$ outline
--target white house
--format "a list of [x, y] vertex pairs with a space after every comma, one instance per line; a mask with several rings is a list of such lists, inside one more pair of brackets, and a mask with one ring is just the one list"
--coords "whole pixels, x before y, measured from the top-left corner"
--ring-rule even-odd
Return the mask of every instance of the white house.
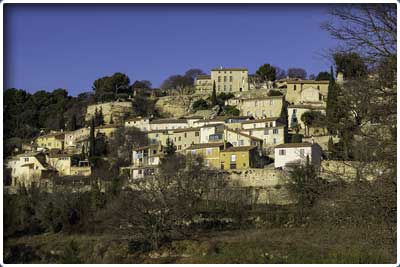
[[279, 145], [275, 147], [275, 169], [280, 167], [284, 168], [292, 164], [305, 164], [308, 156], [310, 164], [314, 165], [317, 170], [319, 169], [321, 161], [322, 151], [321, 147], [316, 143], [308, 143], [305, 142], [301, 143], [288, 143]]
[[210, 136], [212, 135], [219, 134], [223, 134], [224, 128], [224, 124], [212, 124], [210, 125], [206, 125], [200, 128], [200, 143], [207, 143], [214, 140], [210, 140]]
[[150, 118], [144, 117], [133, 117], [125, 120], [125, 127], [135, 127], [139, 129], [141, 131], [149, 131], [150, 129]]
[[158, 120], [154, 120], [150, 121], [150, 130], [172, 130], [177, 129], [188, 128], [189, 126], [187, 119], [156, 119]]

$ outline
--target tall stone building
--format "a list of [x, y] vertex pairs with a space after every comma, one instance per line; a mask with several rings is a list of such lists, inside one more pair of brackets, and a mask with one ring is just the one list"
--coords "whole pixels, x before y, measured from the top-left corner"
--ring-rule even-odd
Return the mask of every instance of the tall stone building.
[[215, 68], [211, 70], [211, 75], [201, 75], [196, 78], [195, 87], [196, 85], [196, 91], [200, 93], [211, 93], [212, 91], [214, 82], [215, 82], [217, 94], [222, 92], [227, 93], [232, 93], [248, 91], [249, 89], [248, 72], [248, 68], [224, 68]]

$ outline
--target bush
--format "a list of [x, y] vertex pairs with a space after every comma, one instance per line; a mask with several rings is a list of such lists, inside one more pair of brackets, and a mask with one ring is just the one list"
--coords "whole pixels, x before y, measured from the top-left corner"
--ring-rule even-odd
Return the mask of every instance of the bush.
[[194, 102], [192, 107], [194, 111], [201, 110], [205, 110], [209, 108], [209, 106], [206, 100], [202, 99], [200, 99]]
[[227, 100], [235, 97], [233, 93], [225, 93], [223, 92], [218, 95], [218, 99], [223, 100], [221, 101], [225, 101]]
[[224, 107], [224, 112], [223, 110], [224, 115], [231, 116], [239, 116], [240, 114], [240, 110], [233, 106], [229, 106], [229, 105]]
[[130, 240], [128, 243], [128, 249], [129, 253], [144, 252], [148, 252], [152, 250], [153, 248], [151, 244], [151, 243], [146, 240], [140, 241], [142, 240]]
[[268, 96], [282, 96], [283, 94], [279, 91], [275, 90], [271, 90], [268, 92]]
[[301, 143], [302, 141], [303, 135], [299, 134], [295, 133], [297, 134], [293, 134], [291, 137], [291, 143]]

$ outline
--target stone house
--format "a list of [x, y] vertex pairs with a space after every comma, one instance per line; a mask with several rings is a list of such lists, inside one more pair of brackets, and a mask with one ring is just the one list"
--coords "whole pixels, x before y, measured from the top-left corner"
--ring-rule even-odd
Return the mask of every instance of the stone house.
[[326, 100], [328, 93], [328, 89], [329, 81], [302, 80], [287, 80], [287, 89], [285, 99], [291, 104], [299, 104], [309, 100], [314, 101], [322, 101], [326, 102]]

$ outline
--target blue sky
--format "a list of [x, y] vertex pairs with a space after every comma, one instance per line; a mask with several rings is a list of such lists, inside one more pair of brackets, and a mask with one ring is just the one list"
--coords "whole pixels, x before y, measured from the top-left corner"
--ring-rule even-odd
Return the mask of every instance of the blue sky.
[[158, 87], [168, 76], [182, 73], [191, 68], [200, 68], [207, 72], [212, 68], [220, 66], [229, 67], [247, 67], [252, 74], [262, 63], [270, 63], [285, 69], [289, 67], [303, 67], [310, 74], [329, 69], [331, 62], [323, 56], [329, 48], [335, 47], [336, 42], [319, 26], [327, 17], [328, 5], [306, 5], [240, 4], [220, 5], [203, 4], [169, 5], [151, 4], [145, 5], [133, 4], [73, 5], [5, 4], [5, 74], [4, 88], [20, 88], [31, 92], [64, 88], [72, 95], [91, 90], [92, 83], [97, 78], [119, 72], [127, 74], [131, 80], [150, 80], [154, 87]]

